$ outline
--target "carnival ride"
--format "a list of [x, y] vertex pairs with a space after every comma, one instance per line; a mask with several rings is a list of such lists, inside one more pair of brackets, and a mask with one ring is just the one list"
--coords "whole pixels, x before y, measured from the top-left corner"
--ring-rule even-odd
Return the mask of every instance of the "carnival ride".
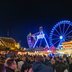
[[30, 49], [31, 48], [36, 48], [41, 47], [43, 39], [45, 42], [45, 47], [49, 48], [49, 46], [44, 33], [43, 31], [43, 27], [40, 27], [39, 30], [40, 31], [34, 34], [29, 33], [28, 37], [27, 35], [27, 41]]
[[[66, 41], [67, 41], [72, 38], [72, 22], [67, 20], [63, 20], [63, 21], [58, 22], [52, 29], [50, 33], [49, 40], [49, 44], [47, 41], [46, 37], [44, 36], [46, 36], [43, 31], [43, 27], [41, 27], [39, 28], [39, 32], [38, 32], [34, 34], [29, 33], [27, 37], [27, 40], [29, 48], [35, 48], [40, 47], [43, 39], [44, 39], [46, 45], [45, 46], [45, 47], [50, 48], [50, 47], [54, 47], [58, 49], [61, 49], [62, 47], [62, 43]], [[40, 41], [40, 42], [37, 41], [41, 40]], [[38, 46], [38, 44], [39, 44], [39, 45]]]
[[5, 50], [6, 48], [10, 50], [15, 50], [20, 48], [20, 47], [19, 43], [16, 42], [14, 38], [2, 37], [0, 37], [0, 50]]
[[67, 20], [65, 20], [58, 22], [52, 29], [50, 34], [49, 43], [50, 41], [50, 46], [53, 46], [57, 48], [58, 49], [62, 48], [62, 43], [71, 39], [72, 37], [72, 22]]

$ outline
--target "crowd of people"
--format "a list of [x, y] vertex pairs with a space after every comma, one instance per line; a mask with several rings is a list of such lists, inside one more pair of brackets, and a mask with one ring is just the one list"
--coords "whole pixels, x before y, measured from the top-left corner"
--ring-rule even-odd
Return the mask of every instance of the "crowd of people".
[[72, 72], [72, 57], [70, 56], [62, 55], [64, 56], [50, 56], [48, 55], [49, 56], [42, 55], [44, 56], [38, 55], [30, 55], [26, 54], [24, 55], [20, 55], [14, 54], [16, 55], [9, 55], [8, 53], [8, 57], [6, 54], [0, 54], [0, 72]]

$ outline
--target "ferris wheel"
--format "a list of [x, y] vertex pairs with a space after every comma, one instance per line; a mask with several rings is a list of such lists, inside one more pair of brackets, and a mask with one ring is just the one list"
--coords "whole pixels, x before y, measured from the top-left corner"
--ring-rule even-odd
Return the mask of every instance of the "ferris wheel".
[[65, 41], [71, 40], [72, 38], [72, 22], [67, 20], [63, 20], [63, 21], [58, 22], [52, 29], [50, 33], [50, 39], [49, 37], [50, 46], [53, 46], [59, 49], [60, 47], [61, 45], [62, 47], [62, 43]]
[[[46, 47], [49, 48], [49, 46], [44, 33], [43, 31], [43, 27], [40, 27], [39, 30], [39, 32], [33, 34], [29, 33], [28, 37], [27, 35], [27, 40], [29, 48], [38, 48], [42, 46], [42, 44]], [[41, 41], [45, 42], [46, 43], [41, 43], [43, 42]]]

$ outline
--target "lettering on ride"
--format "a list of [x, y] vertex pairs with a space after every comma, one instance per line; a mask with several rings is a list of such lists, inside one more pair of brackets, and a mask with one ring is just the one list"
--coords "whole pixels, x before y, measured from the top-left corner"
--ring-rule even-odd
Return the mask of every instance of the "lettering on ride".
[[39, 34], [38, 36], [37, 34], [37, 39], [41, 39], [44, 38], [44, 34]]

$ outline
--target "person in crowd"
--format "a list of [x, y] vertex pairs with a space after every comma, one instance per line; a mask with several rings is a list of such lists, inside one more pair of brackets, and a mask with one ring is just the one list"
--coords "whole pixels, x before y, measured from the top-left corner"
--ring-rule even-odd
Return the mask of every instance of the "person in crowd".
[[7, 60], [6, 72], [15, 72], [17, 65], [16, 66], [16, 61], [13, 59], [11, 58]]
[[72, 58], [70, 56], [69, 61], [69, 72], [72, 72]]
[[22, 58], [18, 63], [18, 70], [21, 71], [21, 68], [25, 61], [26, 61], [26, 57], [24, 55]]
[[46, 65], [42, 63], [42, 56], [36, 56], [35, 61], [32, 66], [33, 70], [33, 72], [53, 72], [53, 69], [51, 67], [47, 66]]
[[56, 64], [55, 69], [56, 72], [68, 72], [68, 70], [65, 64], [62, 62], [64, 60], [61, 58], [59, 58], [59, 62], [60, 63]]
[[59, 56], [56, 56], [55, 58], [56, 64], [59, 64]]
[[45, 57], [45, 62], [44, 60], [45, 65], [50, 66], [51, 64], [50, 59], [51, 61], [51, 57], [50, 56], [46, 56], [48, 57]]
[[7, 66], [7, 61], [11, 58], [7, 58], [5, 61], [4, 65]]
[[1, 57], [0, 60], [0, 72], [6, 72], [6, 71], [4, 63], [5, 62]]
[[22, 65], [21, 70], [21, 72], [33, 72], [32, 67], [32, 65], [26, 62]]
[[55, 72], [55, 69], [56, 63], [54, 58], [52, 58], [51, 61], [51, 65], [53, 69], [54, 72]]
[[5, 59], [3, 55], [1, 55], [0, 58], [0, 72], [6, 72], [5, 65], [4, 66], [5, 60]]
[[6, 72], [6, 70], [4, 64], [0, 63], [0, 72]]
[[66, 57], [62, 58], [63, 60], [62, 61], [65, 65], [67, 70], [69, 70], [69, 65], [67, 61]]

